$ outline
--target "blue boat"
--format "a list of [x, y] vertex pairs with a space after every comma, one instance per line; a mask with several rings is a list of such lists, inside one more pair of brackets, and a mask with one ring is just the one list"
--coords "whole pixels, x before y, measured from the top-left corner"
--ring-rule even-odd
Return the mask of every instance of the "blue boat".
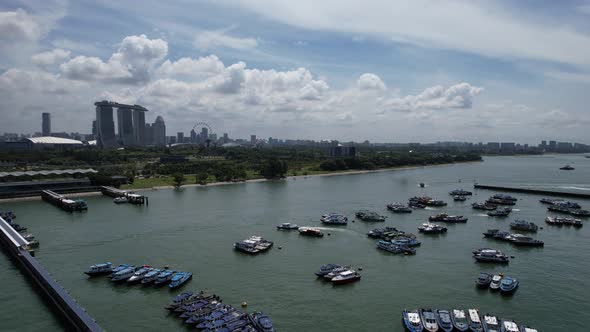
[[182, 305], [185, 301], [193, 296], [193, 292], [184, 292], [174, 297], [170, 304], [166, 307], [166, 309], [171, 310], [173, 310], [180, 305]]
[[155, 281], [160, 273], [163, 271], [159, 269], [153, 269], [153, 270], [144, 275], [143, 279], [141, 279], [141, 284], [144, 285], [148, 285]]
[[155, 285], [157, 285], [161, 286], [168, 283], [172, 278], [176, 272], [177, 271], [169, 270], [164, 270], [157, 276], [155, 281], [154, 282]]
[[121, 264], [116, 267], [112, 268], [111, 278], [113, 275], [114, 274], [127, 268], [131, 266], [127, 264]]
[[500, 286], [500, 290], [502, 294], [511, 294], [515, 292], [519, 284], [519, 280], [509, 277], [505, 276], [502, 280]]
[[236, 310], [236, 309], [230, 306], [225, 306], [225, 305], [211, 312], [210, 314], [200, 318], [197, 321], [197, 326], [202, 325], [202, 323], [207, 323], [211, 321], [213, 321], [230, 313]]
[[257, 330], [261, 332], [275, 332], [272, 322], [269, 317], [261, 312], [255, 312], [249, 315], [249, 316], [252, 323]]
[[402, 314], [402, 318], [405, 326], [408, 331], [413, 332], [422, 332], [423, 330], [423, 325], [419, 314], [418, 311], [412, 311], [404, 310]]
[[414, 238], [408, 237], [399, 237], [391, 241], [392, 244], [400, 246], [406, 246], [411, 247], [420, 246], [421, 244], [422, 243]]
[[189, 279], [193, 277], [191, 272], [176, 272], [178, 273], [174, 274], [169, 284], [169, 288], [174, 289], [179, 287], [189, 280]]
[[136, 270], [135, 266], [130, 266], [128, 267], [123, 269], [113, 274], [111, 281], [116, 282], [121, 282], [125, 281], [131, 277], [132, 276], [133, 276]]
[[229, 323], [239, 319], [244, 316], [244, 313], [236, 310], [229, 313], [214, 320], [207, 322], [203, 322], [197, 325], [197, 328], [204, 329], [212, 329], [214, 330], [220, 328]]

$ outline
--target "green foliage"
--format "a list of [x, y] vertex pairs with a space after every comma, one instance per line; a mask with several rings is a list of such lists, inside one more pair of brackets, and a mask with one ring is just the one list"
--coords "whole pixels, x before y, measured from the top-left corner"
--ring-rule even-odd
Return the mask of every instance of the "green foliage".
[[175, 173], [174, 175], [173, 173], [173, 178], [174, 184], [176, 187], [180, 187], [184, 182], [185, 181], [185, 177], [184, 174], [180, 173]]
[[207, 183], [208, 175], [206, 172], [201, 172], [196, 174], [196, 183], [199, 184], [203, 185]]
[[284, 178], [288, 170], [288, 165], [286, 161], [282, 161], [276, 158], [269, 159], [262, 165], [260, 173], [266, 178], [269, 179], [280, 178]]

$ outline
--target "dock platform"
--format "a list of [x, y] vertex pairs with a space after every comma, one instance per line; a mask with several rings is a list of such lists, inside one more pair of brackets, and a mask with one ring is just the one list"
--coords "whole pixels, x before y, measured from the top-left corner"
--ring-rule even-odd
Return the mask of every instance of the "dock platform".
[[561, 191], [557, 190], [539, 189], [530, 188], [514, 187], [502, 186], [492, 185], [478, 184], [474, 184], [474, 189], [483, 189], [499, 191], [517, 192], [542, 195], [555, 196], [570, 197], [590, 199], [590, 193]]
[[106, 186], [102, 186], [101, 189], [102, 194], [114, 198], [123, 197], [127, 198], [128, 202], [132, 204], [141, 205], [149, 205], [149, 201], [147, 196], [140, 195], [133, 192], [123, 190], [112, 187]]
[[0, 216], [0, 244], [7, 249], [6, 251], [17, 261], [25, 274], [30, 277], [35, 287], [46, 297], [67, 326], [69, 331], [83, 331], [98, 332], [103, 330], [89, 314], [61, 287], [28, 251], [28, 242], [17, 232]]
[[81, 200], [76, 200], [70, 199], [65, 196], [50, 190], [45, 190], [41, 192], [41, 196], [43, 200], [48, 202], [69, 212], [87, 210], [87, 203]]

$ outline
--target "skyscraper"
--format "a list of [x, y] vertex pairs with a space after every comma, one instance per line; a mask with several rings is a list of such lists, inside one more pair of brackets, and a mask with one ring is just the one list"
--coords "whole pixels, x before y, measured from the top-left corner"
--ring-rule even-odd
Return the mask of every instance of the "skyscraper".
[[122, 146], [131, 146], [136, 145], [137, 141], [136, 142], [135, 136], [133, 118], [133, 110], [130, 108], [118, 108], [117, 111], [118, 138]]
[[146, 125], [145, 123], [145, 145], [154, 145], [154, 128], [151, 124], [147, 123]]
[[165, 123], [162, 117], [158, 116], [155, 121], [152, 127], [154, 139], [154, 144], [158, 146], [165, 146], [166, 144], [166, 130]]
[[184, 143], [184, 133], [182, 132], [177, 132], [177, 143]]
[[257, 140], [257, 136], [255, 135], [251, 135], [250, 138], [250, 142], [251, 144], [255, 144]]
[[95, 103], [96, 107], [96, 116], [97, 138], [97, 145], [102, 148], [109, 148], [118, 147], [117, 142], [115, 134], [115, 127], [113, 119], [113, 104], [105, 100], [105, 101]]
[[133, 114], [133, 127], [134, 131], [135, 143], [138, 145], [145, 145], [145, 112], [142, 110], [134, 109]]
[[203, 127], [201, 130], [201, 134], [200, 134], [202, 142], [206, 142], [209, 138], [208, 128], [207, 127]]
[[51, 120], [50, 113], [42, 113], [42, 136], [50, 136], [51, 134]]

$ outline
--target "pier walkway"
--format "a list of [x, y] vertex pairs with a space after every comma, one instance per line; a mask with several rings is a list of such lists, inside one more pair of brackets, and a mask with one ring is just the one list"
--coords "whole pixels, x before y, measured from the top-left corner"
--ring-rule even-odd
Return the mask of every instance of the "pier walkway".
[[34, 284], [46, 297], [63, 319], [69, 330], [76, 331], [87, 331], [95, 332], [104, 331], [87, 312], [61, 287], [28, 251], [28, 242], [17, 232], [0, 216], [0, 242], [20, 265], [24, 273], [32, 280]]
[[65, 196], [50, 190], [43, 190], [41, 194], [42, 199], [69, 212], [87, 210], [87, 203], [81, 200], [76, 200], [70, 199]]
[[554, 196], [574, 197], [579, 198], [590, 198], [590, 193], [578, 192], [571, 192], [554, 190], [544, 189], [539, 189], [516, 187], [512, 187], [492, 185], [474, 184], [474, 189], [483, 189], [499, 191], [518, 192], [534, 194]]
[[149, 205], [148, 197], [123, 190], [118, 189], [113, 187], [106, 186], [102, 186], [101, 189], [102, 194], [113, 198], [126, 197], [129, 203], [138, 205], [142, 205], [144, 204]]

